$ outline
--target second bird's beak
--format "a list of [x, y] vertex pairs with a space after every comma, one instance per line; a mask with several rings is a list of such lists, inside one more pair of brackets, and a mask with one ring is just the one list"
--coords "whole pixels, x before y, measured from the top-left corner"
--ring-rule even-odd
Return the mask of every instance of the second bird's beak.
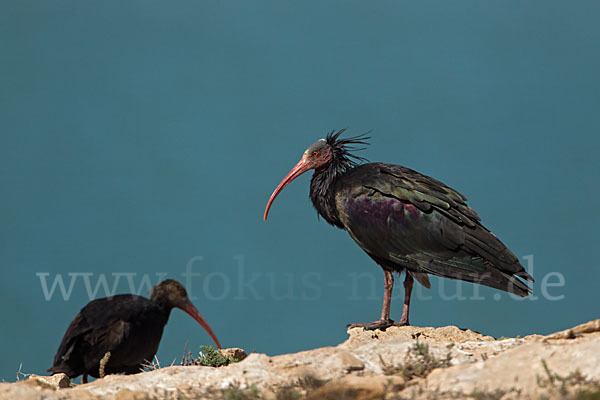
[[312, 168], [309, 161], [307, 157], [304, 156], [292, 169], [284, 178], [274, 191], [271, 196], [267, 204], [264, 215], [264, 220], [267, 220], [269, 210], [274, 200], [281, 191], [290, 183], [299, 176]]
[[211, 336], [215, 343], [218, 349], [221, 349], [221, 346], [216, 336], [206, 321], [193, 304], [189, 300], [182, 309], [198, 322], [207, 332]]

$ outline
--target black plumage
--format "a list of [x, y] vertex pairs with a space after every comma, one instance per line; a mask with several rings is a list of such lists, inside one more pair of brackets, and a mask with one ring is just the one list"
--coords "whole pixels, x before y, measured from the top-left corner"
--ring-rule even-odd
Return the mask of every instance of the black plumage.
[[[340, 138], [342, 130], [318, 141], [306, 150], [301, 160], [284, 179], [273, 193], [265, 211], [265, 221], [272, 202], [279, 192], [296, 177], [311, 169], [315, 170], [310, 187], [310, 198], [319, 215], [332, 225], [345, 230], [366, 253], [383, 268], [385, 276], [384, 304], [380, 320], [372, 323], [352, 325], [370, 328], [385, 328], [393, 324], [407, 325], [413, 278], [430, 288], [428, 274], [482, 284], [525, 297], [531, 290], [519, 277], [533, 282], [533, 278], [526, 272], [516, 256], [492, 233], [482, 225], [478, 214], [466, 204], [466, 197], [437, 180], [402, 166], [382, 163], [360, 163], [366, 160], [351, 154], [356, 145], [365, 145], [367, 137]], [[392, 272], [406, 272], [404, 309], [400, 323], [395, 323], [388, 317], [393, 283]]]
[[174, 280], [165, 280], [152, 289], [150, 300], [141, 296], [126, 294], [93, 300], [80, 310], [67, 329], [55, 356], [53, 366], [47, 371], [55, 373], [62, 372], [73, 378], [83, 374], [82, 382], [86, 381], [88, 375], [98, 378], [100, 374], [100, 362], [110, 351], [104, 368], [104, 374], [124, 373], [129, 374], [140, 372], [144, 363], [152, 361], [157, 351], [164, 328], [169, 318], [171, 310], [176, 307], [186, 311], [203, 326], [214, 340], [219, 349], [220, 345], [211, 328], [190, 301], [183, 286]]

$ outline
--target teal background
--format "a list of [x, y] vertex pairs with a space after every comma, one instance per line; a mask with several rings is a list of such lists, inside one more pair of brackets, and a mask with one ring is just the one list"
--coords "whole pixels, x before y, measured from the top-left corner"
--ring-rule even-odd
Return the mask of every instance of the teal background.
[[[309, 145], [333, 129], [348, 127], [353, 134], [372, 130], [371, 146], [360, 154], [372, 160], [402, 164], [432, 176], [463, 192], [488, 226], [520, 257], [534, 255], [535, 300], [515, 301], [504, 293], [481, 287], [482, 301], [447, 300], [439, 293], [455, 294], [456, 283], [434, 279], [429, 301], [414, 299], [411, 322], [423, 326], [458, 325], [498, 337], [550, 332], [598, 317], [598, 191], [600, 112], [600, 3], [596, 1], [544, 1], [385, 1], [373, 2], [353, 1], [2, 1], [0, 7], [0, 300], [2, 316], [0, 327], [0, 379], [13, 380], [21, 362], [23, 373], [41, 373], [48, 368], [69, 321], [89, 299], [82, 280], [76, 281], [68, 302], [56, 294], [46, 302], [37, 273], [61, 274], [90, 272], [93, 285], [101, 274], [136, 272], [136, 286], [145, 272], [156, 282], [156, 272], [179, 280], [192, 256], [205, 257], [194, 265], [193, 292], [196, 304], [226, 347], [236, 346], [272, 355], [338, 343], [344, 339], [346, 323], [372, 321], [380, 315], [383, 273], [344, 233], [319, 220], [308, 199], [309, 173], [290, 185], [274, 203], [268, 223], [261, 221], [265, 204], [273, 189]], [[163, 365], [181, 357], [186, 340], [194, 351], [211, 340], [192, 319], [176, 309], [167, 325], [158, 355]], [[559, 301], [544, 300], [541, 282], [551, 271], [563, 274], [566, 285], [547, 289]], [[350, 276], [365, 272], [376, 279], [375, 293], [362, 285], [354, 291]], [[255, 273], [255, 294], [238, 286], [239, 259], [242, 255], [245, 283]], [[398, 283], [391, 316], [400, 318], [402, 286]], [[463, 284], [463, 293], [473, 293], [473, 285]], [[117, 292], [130, 292], [124, 279]]]

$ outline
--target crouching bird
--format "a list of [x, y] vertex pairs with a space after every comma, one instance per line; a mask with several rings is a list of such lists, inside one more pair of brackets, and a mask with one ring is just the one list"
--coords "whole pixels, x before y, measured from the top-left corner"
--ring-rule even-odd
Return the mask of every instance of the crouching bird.
[[152, 289], [150, 299], [132, 294], [123, 294], [91, 301], [75, 316], [66, 331], [55, 356], [53, 366], [47, 371], [54, 373], [66, 373], [71, 379], [83, 374], [82, 383], [86, 383], [88, 375], [97, 378], [107, 374], [121, 373], [132, 374], [140, 372], [144, 363], [151, 362], [156, 353], [166, 324], [173, 308], [180, 308], [196, 320], [210, 335], [219, 349], [221, 348], [219, 341], [208, 324], [188, 298], [185, 288], [177, 281], [169, 279], [163, 281]]
[[[339, 138], [344, 129], [336, 133], [332, 132], [309, 147], [300, 160], [275, 189], [267, 204], [264, 215], [265, 222], [271, 205], [278, 194], [291, 182], [306, 171], [315, 170], [310, 185], [310, 198], [319, 215], [331, 225], [346, 230], [352, 238], [384, 271], [384, 294], [381, 318], [375, 322], [350, 324], [349, 326], [383, 330], [392, 325], [409, 325], [409, 307], [414, 278], [425, 287], [430, 288], [428, 274], [482, 284], [525, 297], [532, 291], [520, 278], [533, 282], [533, 278], [526, 272], [516, 256], [493, 234], [481, 224], [480, 217], [467, 204], [464, 196], [439, 181], [402, 166], [382, 163], [360, 163], [366, 160], [351, 153], [357, 145], [366, 145], [369, 138], [363, 135], [349, 138]], [[394, 281], [393, 272], [405, 272], [404, 288], [405, 292], [402, 317], [397, 323], [390, 318], [390, 305]]]

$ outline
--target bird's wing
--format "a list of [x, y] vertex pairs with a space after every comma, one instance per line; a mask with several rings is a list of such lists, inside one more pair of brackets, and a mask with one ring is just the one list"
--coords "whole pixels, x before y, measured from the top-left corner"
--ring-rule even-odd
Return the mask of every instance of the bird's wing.
[[76, 316], [71, 322], [66, 331], [55, 355], [52, 367], [47, 372], [63, 372], [72, 377], [79, 375], [82, 372], [76, 373], [75, 371], [79, 369], [78, 366], [82, 365], [81, 360], [71, 360], [71, 356], [77, 345], [79, 340], [87, 333], [91, 330], [90, 326], [80, 312]]
[[64, 335], [54, 359], [54, 365], [50, 370], [57, 372], [64, 372], [60, 369], [70, 368], [76, 370], [81, 366], [89, 364], [97, 365], [97, 360], [101, 359], [107, 351], [111, 351], [126, 340], [131, 329], [131, 323], [150, 300], [143, 297], [134, 295], [117, 295], [112, 297], [94, 300], [86, 305], [71, 322]]
[[[86, 317], [91, 328], [91, 330], [85, 334], [85, 341], [90, 347], [87, 358], [95, 367], [100, 360], [109, 351], [113, 353], [122, 345], [128, 342], [133, 327], [137, 319], [141, 319], [145, 317], [144, 313], [150, 304], [150, 300], [140, 296], [132, 295], [120, 295], [112, 297], [100, 299], [90, 303], [82, 310], [82, 314]], [[119, 354], [119, 361], [129, 361], [127, 355]], [[116, 360], [114, 353], [111, 357], [113, 367]]]
[[378, 163], [374, 165], [379, 169], [378, 179], [374, 179], [370, 182], [365, 182], [366, 188], [372, 184], [374, 190], [411, 203], [425, 213], [435, 209], [443, 213], [449, 218], [462, 225], [473, 227], [481, 220], [477, 213], [466, 204], [467, 199], [464, 195], [435, 179], [408, 168], [396, 165]]
[[530, 289], [512, 275], [532, 280], [513, 253], [489, 231], [481, 225], [479, 216], [467, 205], [465, 196], [436, 180], [404, 167], [386, 164], [367, 164], [366, 168], [357, 167], [350, 185], [340, 187], [336, 194], [336, 202], [340, 217], [351, 235], [363, 249], [380, 263], [395, 263], [413, 270], [445, 277], [478, 282], [525, 296]]

